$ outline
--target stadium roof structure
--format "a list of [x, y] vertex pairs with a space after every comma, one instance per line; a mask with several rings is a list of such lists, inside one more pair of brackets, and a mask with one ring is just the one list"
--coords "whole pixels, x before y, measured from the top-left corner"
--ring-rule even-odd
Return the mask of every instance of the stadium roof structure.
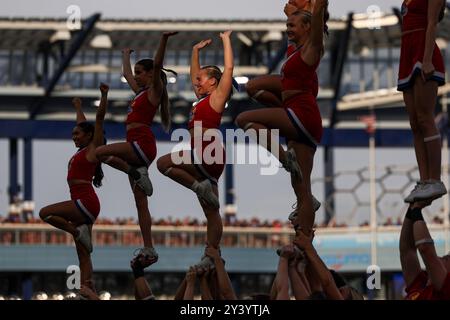
[[[0, 119], [16, 119], [69, 120], [72, 112], [69, 99], [75, 95], [80, 95], [92, 103], [97, 99], [97, 81], [92, 85], [84, 86], [62, 83], [61, 78], [71, 75], [92, 77], [96, 80], [107, 74], [106, 81], [120, 77], [121, 65], [110, 61], [117, 58], [121, 48], [129, 47], [138, 52], [138, 57], [151, 56], [158, 43], [161, 31], [168, 30], [180, 31], [176, 38], [168, 43], [167, 52], [174, 57], [167, 66], [182, 75], [187, 75], [189, 71], [189, 54], [193, 44], [202, 39], [208, 38], [217, 39], [218, 32], [228, 29], [233, 30], [232, 39], [235, 51], [239, 52], [234, 76], [252, 77], [276, 71], [285, 52], [285, 20], [101, 20], [99, 14], [85, 20], [82, 29], [70, 30], [66, 19], [38, 18], [0, 18], [0, 52], [5, 56], [9, 55], [6, 61], [9, 65], [2, 65], [5, 73], [16, 77], [14, 63], [23, 63], [21, 81], [0, 81], [0, 95], [3, 101], [0, 105]], [[364, 14], [349, 14], [347, 18], [328, 22], [330, 34], [326, 42], [328, 78], [321, 86], [319, 98], [321, 102], [321, 111], [326, 125], [339, 123], [341, 114], [343, 121], [357, 121], [360, 112], [369, 108], [380, 109], [379, 120], [406, 120], [404, 116], [392, 117], [392, 111], [382, 112], [385, 107], [398, 107], [402, 104], [398, 94], [394, 94], [390, 86], [356, 92], [347, 92], [341, 88], [349, 55], [366, 56], [366, 62], [379, 60], [380, 65], [384, 63], [383, 58], [373, 57], [380, 50], [400, 47], [401, 34], [398, 9], [393, 9], [393, 13], [369, 17]], [[121, 121], [131, 93], [123, 87], [111, 90], [113, 105], [110, 120]], [[438, 41], [442, 48], [450, 41], [450, 14], [446, 13], [438, 33]], [[190, 89], [170, 91], [171, 100], [193, 101], [195, 98]], [[221, 41], [213, 41], [209, 49], [214, 61], [221, 61]], [[252, 105], [245, 94], [239, 92], [234, 99], [244, 101], [239, 105]], [[47, 74], [28, 75], [47, 62]], [[19, 61], [14, 54], [18, 51], [25, 51], [25, 55]], [[91, 54], [99, 56], [92, 59], [79, 58]], [[40, 97], [51, 97], [43, 102], [36, 102]], [[262, 59], [260, 51], [264, 51], [267, 57]], [[46, 59], [39, 59], [42, 54]], [[399, 59], [395, 55], [392, 60]]]
[[[169, 91], [175, 128], [185, 126], [194, 99], [188, 75], [191, 49], [193, 44], [207, 37], [215, 40], [201, 55], [201, 63], [221, 65], [223, 60], [222, 48], [217, 33], [227, 29], [233, 30], [232, 41], [235, 57], [235, 75], [241, 78], [241, 91], [235, 94], [224, 114], [222, 128], [232, 128], [235, 117], [242, 111], [260, 107], [246, 95], [243, 84], [252, 77], [278, 72], [286, 51], [285, 20], [102, 20], [100, 14], [95, 14], [83, 21], [81, 28], [72, 29], [65, 19], [33, 18], [0, 18], [0, 138], [9, 138], [11, 142], [10, 154], [17, 154], [17, 139], [25, 139], [25, 155], [31, 153], [31, 140], [36, 139], [69, 139], [73, 123], [73, 110], [70, 102], [73, 96], [80, 96], [89, 107], [85, 108], [88, 119], [94, 119], [95, 110], [92, 106], [98, 101], [98, 86], [100, 81], [110, 83], [109, 107], [106, 119], [106, 128], [110, 139], [123, 138], [125, 133], [122, 122], [132, 93], [121, 79], [121, 48], [128, 47], [135, 49], [135, 59], [152, 56], [162, 31], [178, 30], [181, 32], [168, 43], [165, 64], [179, 73], [178, 78], [169, 78]], [[393, 9], [392, 13], [370, 16], [350, 13], [343, 19], [328, 21], [330, 35], [325, 42], [326, 51], [318, 70], [320, 86], [318, 100], [325, 130], [322, 141], [326, 154], [325, 176], [332, 176], [332, 149], [337, 146], [367, 147], [370, 135], [366, 130], [366, 124], [360, 120], [362, 116], [372, 115], [376, 117], [375, 141], [377, 146], [394, 147], [412, 146], [412, 138], [401, 95], [395, 91], [401, 34], [399, 9]], [[438, 30], [438, 45], [445, 54], [450, 40], [450, 14], [448, 9]], [[440, 89], [439, 112], [447, 111], [449, 84]], [[29, 156], [25, 166], [25, 185], [30, 185], [31, 160]], [[443, 134], [448, 135], [448, 116], [443, 114], [440, 124]], [[157, 124], [155, 129], [157, 140], [169, 140]], [[15, 172], [10, 177], [10, 181], [18, 180]], [[325, 193], [330, 195], [330, 185]], [[449, 66], [449, 54], [445, 62]]]

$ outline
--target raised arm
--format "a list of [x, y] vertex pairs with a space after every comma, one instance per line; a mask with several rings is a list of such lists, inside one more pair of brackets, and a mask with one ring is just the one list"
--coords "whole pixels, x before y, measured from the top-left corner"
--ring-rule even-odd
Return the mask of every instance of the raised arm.
[[199, 51], [209, 45], [212, 41], [211, 39], [207, 39], [201, 41], [195, 45], [193, 47], [191, 57], [190, 73], [191, 81], [192, 84], [197, 98], [200, 98], [200, 95], [199, 95], [195, 86], [196, 80], [197, 75], [200, 70], [199, 53]]
[[316, 0], [314, 8], [311, 18], [311, 26], [310, 45], [302, 52], [302, 56], [305, 62], [309, 65], [315, 65], [320, 58], [323, 52], [323, 45], [324, 23], [324, 19], [326, 7], [328, 6], [328, 0]]
[[432, 59], [433, 53], [435, 47], [435, 43], [437, 30], [437, 25], [439, 21], [439, 16], [445, 1], [443, 0], [437, 0], [433, 1], [428, 1], [428, 22], [426, 32], [425, 45], [425, 49], [423, 58], [422, 75], [424, 81], [433, 75], [435, 69], [432, 63]]
[[323, 290], [328, 299], [333, 300], [343, 300], [343, 298], [333, 279], [333, 278], [329, 270], [316, 251], [312, 243], [312, 238], [313, 234], [311, 234], [311, 237], [307, 237], [301, 230], [298, 230], [297, 235], [294, 242], [299, 248], [303, 249], [312, 268], [314, 268], [318, 275]]
[[197, 276], [199, 277], [201, 298], [203, 300], [213, 300], [213, 299], [209, 285], [209, 281], [208, 281], [210, 274], [210, 269], [197, 269]]
[[296, 300], [305, 300], [309, 297], [311, 293], [309, 290], [309, 285], [306, 284], [302, 281], [306, 278], [302, 278], [297, 270], [299, 262], [297, 258], [293, 258], [289, 263], [289, 268], [288, 272], [292, 290]]
[[183, 300], [194, 300], [194, 295], [196, 276], [196, 272], [195, 268], [191, 266], [189, 270], [186, 275], [186, 289], [184, 295]]
[[179, 286], [177, 290], [175, 295], [174, 300], [183, 300], [187, 285], [186, 277], [185, 277]]
[[438, 256], [435, 249], [434, 242], [430, 234], [421, 212], [421, 208], [417, 208], [411, 217], [413, 222], [413, 231], [415, 244], [421, 256], [426, 268], [430, 280], [435, 290], [439, 291], [443, 286], [448, 273], [446, 267]]
[[126, 48], [122, 50], [122, 69], [123, 75], [131, 89], [136, 93], [140, 92], [140, 88], [137, 84], [134, 78], [131, 66], [130, 60], [130, 56], [133, 51], [133, 50], [129, 48]]
[[163, 89], [164, 84], [162, 83], [161, 74], [161, 70], [163, 67], [164, 58], [166, 49], [167, 42], [170, 36], [177, 34], [179, 32], [164, 32], [161, 36], [158, 48], [155, 55], [153, 65], [152, 77], [153, 81], [152, 82], [152, 86], [151, 90], [148, 90], [148, 98], [150, 102], [154, 105], [159, 105]]
[[224, 69], [220, 80], [216, 90], [211, 94], [210, 102], [211, 106], [215, 111], [220, 113], [223, 112], [226, 103], [230, 95], [232, 89], [233, 73], [234, 64], [233, 57], [233, 53], [230, 36], [232, 31], [227, 31], [219, 34], [223, 42], [224, 58]]
[[219, 284], [219, 289], [225, 300], [238, 300], [233, 289], [231, 282], [227, 273], [224, 266], [224, 263], [220, 255], [218, 250], [212, 247], [208, 246], [205, 251], [205, 254], [209, 257], [213, 259]]
[[287, 245], [282, 248], [280, 255], [275, 282], [277, 294], [276, 296], [276, 300], [290, 300], [289, 291], [289, 275], [288, 270], [289, 264], [289, 260], [293, 258], [294, 254], [294, 249], [292, 245]]
[[103, 127], [104, 119], [108, 102], [107, 97], [109, 89], [109, 87], [107, 84], [101, 83], [100, 88], [101, 93], [101, 97], [100, 104], [97, 110], [96, 117], [94, 136], [92, 142], [96, 148], [97, 147], [100, 146], [104, 144], [104, 140]]
[[412, 210], [417, 210], [409, 207], [406, 215], [403, 222], [400, 234], [399, 246], [401, 267], [404, 279], [407, 287], [411, 285], [421, 271], [421, 268], [417, 253], [417, 251], [414, 240], [413, 229], [413, 221], [409, 218], [413, 212]]
[[78, 124], [86, 121], [86, 118], [82, 110], [82, 102], [80, 98], [76, 97], [72, 99], [72, 103], [76, 111], [76, 123]]

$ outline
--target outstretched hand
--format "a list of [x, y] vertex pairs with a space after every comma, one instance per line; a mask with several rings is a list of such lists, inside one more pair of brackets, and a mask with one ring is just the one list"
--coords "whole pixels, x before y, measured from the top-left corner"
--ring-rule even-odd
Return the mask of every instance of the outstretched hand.
[[186, 275], [186, 281], [191, 283], [195, 282], [196, 278], [197, 272], [195, 267], [191, 266], [188, 271]]
[[308, 236], [300, 229], [298, 229], [296, 233], [296, 237], [294, 239], [293, 243], [299, 247], [299, 248], [304, 249], [309, 246], [312, 245], [312, 241], [314, 237], [314, 232], [313, 230], [309, 236]]
[[292, 244], [290, 244], [282, 247], [280, 254], [281, 257], [288, 259], [294, 258], [295, 254], [294, 247]]
[[422, 66], [422, 70], [421, 75], [424, 82], [425, 82], [430, 79], [433, 75], [435, 71], [435, 69], [434, 65], [430, 62], [424, 62]]
[[100, 90], [102, 94], [103, 95], [107, 94], [109, 90], [109, 85], [105, 84], [106, 83], [101, 83], [99, 87]]
[[209, 45], [212, 41], [211, 39], [205, 39], [207, 40], [203, 40], [193, 46], [193, 49], [195, 49], [199, 50], [204, 48]]
[[130, 55], [133, 51], [134, 53], [134, 50], [130, 48], [125, 48], [123, 49], [122, 50], [122, 54], [125, 54]]
[[73, 104], [75, 108], [80, 108], [82, 104], [82, 100], [78, 97], [74, 97], [72, 100], [72, 104]]
[[290, 16], [295, 12], [299, 10], [298, 9], [296, 6], [289, 3], [286, 3], [284, 9], [284, 11], [285, 15], [289, 17]]
[[228, 30], [224, 32], [222, 32], [220, 33], [220, 37], [223, 39], [225, 37], [229, 38], [232, 32], [232, 30]]
[[163, 36], [168, 38], [169, 37], [175, 35], [179, 33], [178, 31], [170, 31], [166, 32], [163, 32], [162, 36], [163, 34]]
[[211, 258], [215, 261], [221, 258], [219, 250], [211, 246], [207, 246], [205, 250], [205, 255]]

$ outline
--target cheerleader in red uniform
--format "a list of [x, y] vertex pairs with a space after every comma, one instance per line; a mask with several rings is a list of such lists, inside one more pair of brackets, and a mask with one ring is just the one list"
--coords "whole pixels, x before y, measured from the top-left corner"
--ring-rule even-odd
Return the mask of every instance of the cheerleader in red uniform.
[[[281, 94], [282, 90], [281, 79], [281, 75], [272, 74], [257, 77], [249, 81], [246, 86], [247, 93], [251, 98], [268, 107], [281, 107], [283, 106]], [[311, 11], [314, 4], [312, 0], [290, 0], [285, 4], [284, 12], [287, 17], [300, 10]], [[299, 167], [293, 162], [286, 158], [286, 161], [282, 165], [288, 172], [292, 172], [296, 175], [299, 175]], [[286, 57], [289, 57], [296, 49], [296, 43], [289, 43], [287, 48]], [[289, 220], [292, 222], [297, 218], [297, 202], [293, 206], [293, 210], [289, 216]], [[320, 208], [321, 204], [313, 195], [313, 207], [315, 212]], [[315, 76], [316, 81], [318, 81], [316, 74]], [[324, 20], [328, 20], [328, 15]]]
[[409, 117], [414, 139], [415, 152], [420, 174], [420, 179], [411, 193], [405, 198], [405, 202], [412, 203], [416, 201], [433, 200], [446, 194], [447, 190], [441, 180], [441, 137], [434, 121], [434, 110], [436, 105], [438, 87], [445, 84], [444, 75], [445, 71], [443, 59], [439, 49], [435, 42], [438, 22], [442, 19], [445, 7], [445, 0], [430, 1], [426, 0], [404, 0], [402, 7], [402, 40], [398, 82], [398, 90], [403, 92], [403, 97]]
[[[422, 214], [422, 209], [431, 204], [431, 200], [424, 201], [416, 202], [409, 207], [402, 225], [402, 229], [400, 235], [400, 259], [403, 275], [406, 285], [406, 300], [450, 300], [450, 253], [438, 257], [434, 243]], [[421, 264], [418, 257], [419, 252], [426, 270], [422, 270]]]
[[[282, 107], [282, 100], [281, 93], [282, 89], [281, 82], [281, 75], [272, 74], [268, 75], [259, 76], [250, 80], [246, 85], [246, 89], [249, 96], [258, 102], [269, 107]], [[312, 0], [290, 0], [285, 4], [284, 12], [287, 17], [299, 10], [304, 10], [311, 11]], [[295, 44], [289, 44], [287, 50], [287, 57], [295, 50]]]
[[[290, 148], [286, 152], [279, 146], [278, 154], [280, 162], [291, 171], [292, 182], [297, 198], [298, 207], [296, 211], [301, 213], [295, 220], [295, 224], [300, 226], [308, 234], [314, 223], [314, 210], [310, 179], [314, 155], [322, 136], [322, 122], [320, 112], [316, 100], [318, 92], [318, 84], [316, 71], [324, 52], [323, 41], [323, 34], [327, 32], [326, 21], [328, 1], [324, 0], [317, 0], [313, 12], [305, 11], [298, 11], [289, 16], [287, 23], [287, 38], [297, 46], [288, 58], [282, 68], [281, 82], [282, 88], [283, 108], [276, 108], [257, 110], [241, 113], [236, 120], [237, 124], [244, 129], [264, 130], [279, 129], [281, 135], [288, 139]], [[268, 141], [268, 150], [272, 152], [270, 140]]]
[[[219, 206], [217, 182], [223, 171], [225, 163], [225, 151], [219, 138], [216, 134], [220, 126], [222, 114], [225, 108], [226, 103], [231, 97], [233, 81], [233, 55], [230, 37], [231, 31], [220, 33], [224, 49], [224, 68], [223, 73], [217, 66], [208, 66], [200, 67], [199, 58], [199, 51], [211, 43], [211, 39], [201, 41], [193, 47], [190, 72], [192, 82], [196, 95], [199, 99], [192, 109], [188, 126], [191, 138], [191, 150], [168, 154], [158, 159], [157, 164], [159, 171], [173, 180], [194, 191], [199, 199], [207, 220], [207, 244], [218, 249], [222, 234], [222, 221], [219, 212]], [[213, 264], [205, 255], [202, 260], [203, 265]]]
[[151, 196], [153, 189], [148, 174], [148, 168], [156, 156], [156, 140], [152, 132], [151, 127], [155, 113], [160, 110], [163, 127], [168, 131], [170, 126], [170, 117], [168, 93], [166, 88], [167, 82], [166, 74], [161, 70], [173, 71], [162, 68], [166, 46], [169, 37], [177, 32], [167, 32], [162, 34], [159, 46], [154, 60], [148, 59], [141, 60], [136, 63], [134, 78], [131, 70], [130, 59], [131, 50], [126, 48], [123, 52], [123, 68], [124, 75], [129, 85], [136, 95], [131, 104], [126, 121], [127, 142], [110, 144], [97, 148], [97, 157], [107, 164], [123, 172], [128, 174], [135, 200], [140, 228], [145, 247], [140, 250], [137, 256], [145, 256], [146, 267], [157, 261], [158, 256], [153, 246], [151, 232], [151, 218], [148, 206], [147, 196]]
[[97, 111], [95, 126], [87, 122], [81, 107], [81, 102], [80, 98], [74, 98], [73, 102], [77, 116], [77, 123], [72, 132], [72, 138], [78, 150], [69, 161], [67, 179], [70, 190], [71, 200], [57, 203], [42, 208], [39, 214], [42, 220], [57, 228], [70, 233], [74, 238], [78, 255], [81, 274], [81, 284], [89, 287], [94, 290], [92, 278], [92, 264], [90, 255], [92, 251], [91, 233], [93, 225], [100, 211], [100, 203], [92, 185], [99, 188], [102, 184], [103, 174], [100, 163], [96, 157], [95, 151], [97, 147], [104, 145], [103, 124], [107, 103], [107, 95], [109, 87], [102, 83], [100, 87], [101, 95], [101, 101]]

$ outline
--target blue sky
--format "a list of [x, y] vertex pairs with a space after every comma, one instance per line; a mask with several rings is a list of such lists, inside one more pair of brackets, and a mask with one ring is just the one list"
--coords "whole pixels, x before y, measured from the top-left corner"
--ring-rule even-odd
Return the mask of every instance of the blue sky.
[[[3, 2], [1, 16], [29, 16], [62, 17], [66, 16], [66, 8], [71, 5], [79, 5], [84, 16], [101, 11], [104, 17], [133, 18], [137, 17], [144, 18], [177, 18], [187, 19], [191, 18], [204, 19], [214, 19], [218, 18], [225, 19], [241, 18], [270, 19], [283, 18], [282, 9], [287, 0], [176, 0], [169, 1], [153, 0], [138, 0], [122, 1], [100, 0], [93, 1], [89, 0], [55, 0], [16, 0]], [[345, 16], [351, 10], [358, 13], [365, 12], [370, 5], [378, 5], [383, 11], [390, 11], [393, 6], [400, 7], [402, 0], [330, 0], [330, 11], [333, 17]]]

